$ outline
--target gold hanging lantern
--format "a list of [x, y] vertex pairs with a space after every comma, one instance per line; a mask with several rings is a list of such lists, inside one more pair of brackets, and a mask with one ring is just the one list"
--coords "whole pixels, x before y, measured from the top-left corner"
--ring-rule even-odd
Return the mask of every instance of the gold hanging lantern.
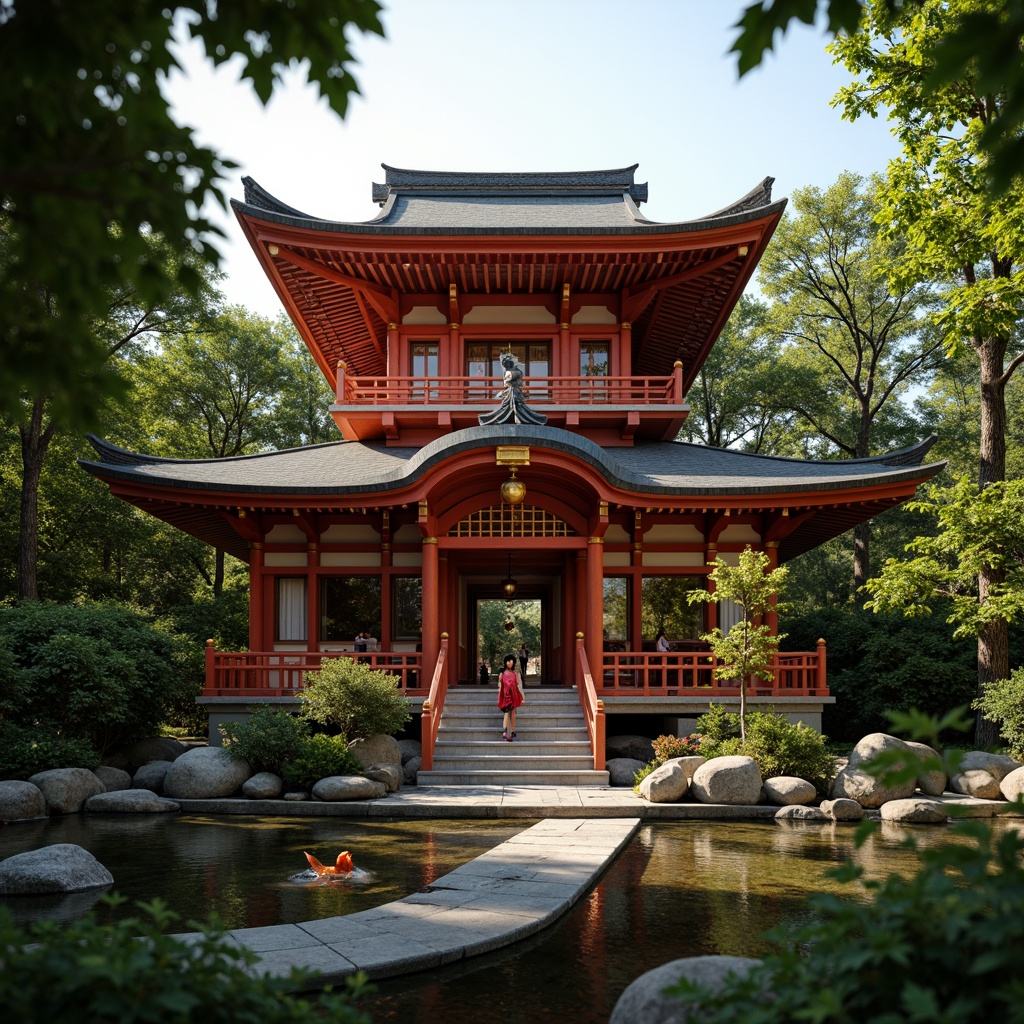
[[510, 477], [501, 485], [500, 493], [503, 502], [513, 506], [522, 504], [525, 499], [527, 491], [525, 484], [516, 477], [516, 470], [513, 466]]

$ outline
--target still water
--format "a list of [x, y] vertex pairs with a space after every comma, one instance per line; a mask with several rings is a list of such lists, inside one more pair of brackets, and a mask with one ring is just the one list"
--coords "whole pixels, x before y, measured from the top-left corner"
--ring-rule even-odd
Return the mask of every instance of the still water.
[[[853, 827], [793, 823], [692, 821], [645, 824], [591, 892], [558, 924], [505, 950], [437, 970], [377, 983], [377, 993], [363, 1004], [377, 1024], [450, 1021], [511, 1024], [606, 1022], [617, 998], [629, 982], [649, 968], [679, 957], [712, 954], [758, 956], [770, 948], [762, 933], [782, 922], [805, 922], [812, 917], [806, 897], [829, 889], [863, 899], [857, 887], [842, 886], [825, 876], [828, 869], [850, 859], [876, 877], [913, 871], [917, 860], [902, 844], [910, 830], [884, 825], [858, 850], [853, 843]], [[529, 826], [529, 821], [346, 821], [334, 818], [160, 817], [75, 815], [46, 822], [0, 828], [0, 857], [56, 842], [74, 842], [90, 850], [115, 876], [115, 889], [134, 900], [158, 896], [185, 919], [206, 919], [215, 911], [230, 928], [286, 923], [357, 912], [400, 898]], [[304, 849], [330, 864], [342, 848], [352, 851], [356, 865], [377, 875], [374, 884], [357, 887], [306, 887], [287, 880], [305, 868]], [[21, 921], [41, 916], [69, 919], [92, 907], [102, 919], [124, 911], [105, 908], [92, 893], [66, 898], [0, 897]], [[921, 845], [957, 840], [946, 828], [929, 826], [912, 830]], [[1007, 821], [996, 829], [1020, 827]]]

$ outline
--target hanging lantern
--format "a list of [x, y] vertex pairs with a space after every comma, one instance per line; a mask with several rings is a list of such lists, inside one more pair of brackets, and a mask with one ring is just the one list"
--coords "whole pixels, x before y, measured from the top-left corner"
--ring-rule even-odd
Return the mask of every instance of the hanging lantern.
[[503, 502], [512, 505], [517, 505], [522, 504], [525, 499], [527, 493], [525, 484], [516, 477], [516, 470], [513, 466], [509, 479], [503, 482], [500, 489], [501, 497]]
[[511, 555], [509, 552], [508, 561], [508, 574], [501, 584], [502, 593], [507, 602], [510, 602], [516, 595], [518, 584], [511, 574]]

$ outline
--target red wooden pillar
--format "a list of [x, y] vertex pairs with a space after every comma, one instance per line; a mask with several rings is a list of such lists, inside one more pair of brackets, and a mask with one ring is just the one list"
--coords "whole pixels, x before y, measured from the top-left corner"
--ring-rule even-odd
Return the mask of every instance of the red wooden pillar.
[[581, 549], [576, 553], [573, 595], [573, 602], [575, 617], [574, 633], [585, 633], [587, 622], [587, 553], [585, 549]]
[[[718, 626], [717, 617], [717, 604], [714, 602], [705, 602], [705, 624], [707, 633], [712, 631]], [[715, 544], [708, 544], [705, 562], [709, 564], [713, 563], [717, 556], [717, 548]], [[710, 593], [714, 593], [715, 589], [715, 583], [709, 576], [706, 581], [706, 590]]]
[[307, 548], [307, 592], [306, 596], [307, 610], [307, 650], [315, 652], [318, 648], [319, 622], [319, 596], [317, 583], [318, 579], [317, 571], [319, 564], [319, 552], [317, 543], [308, 543]]
[[[778, 635], [778, 614], [774, 607], [777, 605], [777, 597], [773, 596], [770, 600], [772, 608], [765, 616], [765, 623], [770, 629], [772, 637]], [[768, 571], [774, 571], [778, 566], [778, 541], [770, 541], [765, 544], [765, 552], [769, 559]]]
[[603, 537], [591, 536], [588, 540], [586, 564], [587, 625], [585, 631], [585, 648], [592, 672], [599, 678], [603, 677]]
[[264, 588], [265, 582], [263, 576], [264, 557], [263, 544], [258, 542], [251, 542], [249, 563], [250, 583], [249, 651], [267, 650], [264, 646]]
[[439, 607], [440, 593], [438, 546], [436, 536], [426, 536], [422, 542], [422, 645], [423, 673], [425, 680], [431, 680], [440, 649]]

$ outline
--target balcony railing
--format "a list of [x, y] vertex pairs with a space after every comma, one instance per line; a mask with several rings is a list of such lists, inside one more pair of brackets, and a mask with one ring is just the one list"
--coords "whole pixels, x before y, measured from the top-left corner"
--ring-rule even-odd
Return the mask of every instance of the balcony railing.
[[[502, 379], [464, 376], [428, 377], [350, 377], [340, 365], [337, 372], [336, 403], [342, 406], [461, 406], [465, 405], [494, 406], [502, 390]], [[523, 392], [528, 403], [537, 407], [620, 405], [633, 407], [683, 405], [681, 368], [677, 368], [672, 376], [608, 377], [531, 377], [524, 383]]]

